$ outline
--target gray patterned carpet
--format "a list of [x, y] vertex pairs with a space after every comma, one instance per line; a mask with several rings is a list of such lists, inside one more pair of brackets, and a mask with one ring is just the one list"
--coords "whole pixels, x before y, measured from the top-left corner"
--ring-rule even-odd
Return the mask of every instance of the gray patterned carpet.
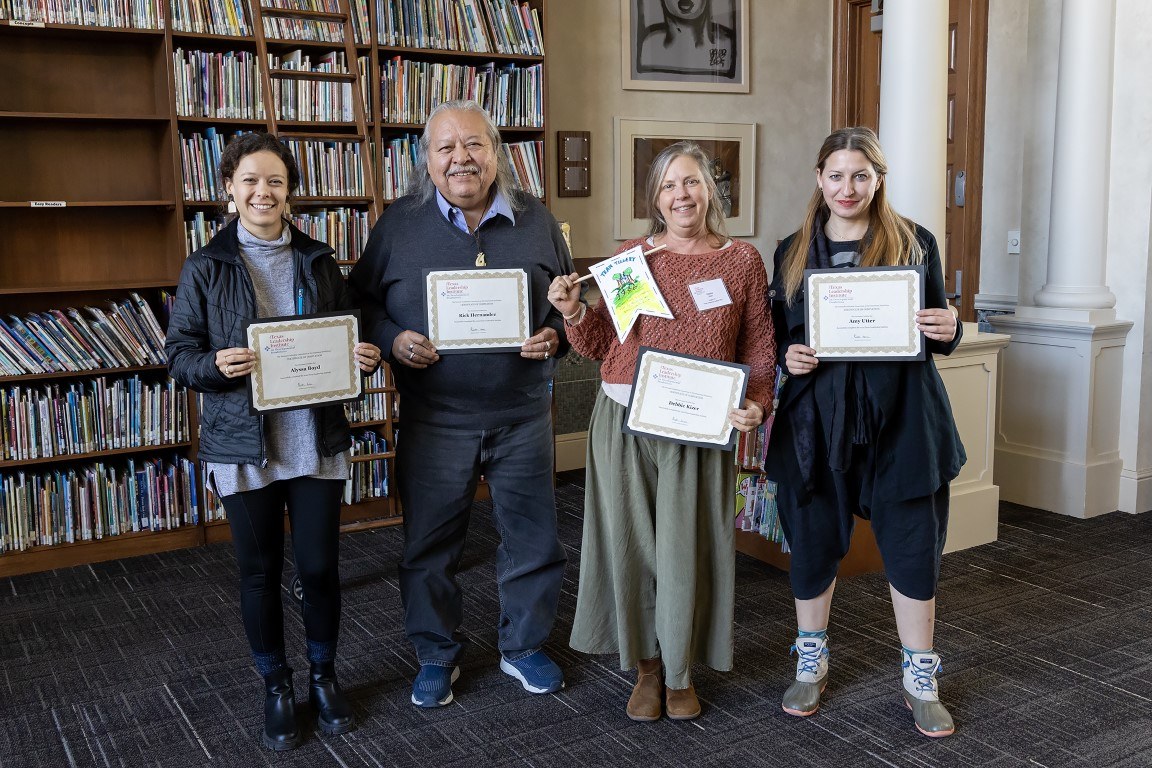
[[[402, 533], [397, 528], [351, 534], [341, 540], [345, 614], [339, 672], [354, 701], [361, 726], [343, 737], [323, 738], [313, 732], [295, 752], [272, 754], [259, 745], [261, 684], [250, 665], [239, 621], [232, 554], [227, 544], [0, 581], [0, 766], [7, 768], [81, 766], [238, 766], [446, 767], [515, 766], [809, 766], [1148, 767], [1152, 756], [1152, 518], [1116, 514], [1082, 522], [1005, 505], [998, 543], [944, 557], [937, 645], [945, 659], [942, 688], [959, 726], [952, 738], [932, 741], [917, 734], [899, 697], [895, 632], [885, 582], [877, 575], [842, 580], [832, 618], [832, 682], [819, 715], [803, 720], [782, 714], [778, 702], [793, 665], [786, 653], [794, 628], [786, 575], [741, 556], [737, 563], [736, 672], [696, 672], [705, 712], [694, 722], [631, 723], [622, 712], [631, 683], [610, 657], [588, 657], [566, 649], [579, 563], [582, 490], [579, 473], [564, 476], [558, 491], [562, 532], [571, 560], [552, 652], [567, 671], [568, 688], [555, 696], [531, 696], [498, 670], [494, 638], [493, 534], [487, 505], [477, 505], [462, 579], [467, 594], [465, 631], [474, 642], [451, 706], [428, 712], [408, 703], [414, 662], [401, 630], [395, 565]], [[298, 614], [290, 612], [288, 632], [298, 671], [306, 668]]]

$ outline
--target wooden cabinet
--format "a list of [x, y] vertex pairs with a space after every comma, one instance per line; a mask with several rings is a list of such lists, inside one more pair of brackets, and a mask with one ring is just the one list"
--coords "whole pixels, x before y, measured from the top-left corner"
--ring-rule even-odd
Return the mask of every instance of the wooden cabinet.
[[[155, 0], [158, 21], [53, 20], [46, 9], [29, 18], [0, 19], [0, 226], [0, 317], [107, 304], [137, 292], [163, 322], [163, 308], [191, 248], [210, 236], [226, 205], [218, 188], [198, 193], [189, 184], [195, 157], [189, 150], [219, 136], [219, 147], [236, 131], [272, 130], [323, 146], [358, 143], [368, 156], [371, 186], [358, 195], [316, 193], [294, 199], [293, 214], [306, 231], [341, 248], [339, 265], [349, 271], [377, 214], [402, 190], [424, 117], [442, 93], [454, 98], [476, 93], [494, 105], [506, 143], [525, 143], [518, 151], [536, 154], [511, 158], [517, 174], [536, 173], [535, 187], [543, 198], [544, 89], [543, 52], [498, 40], [544, 14], [544, 0], [423, 0], [351, 0], [356, 44], [294, 40], [268, 26], [252, 27], [261, 16], [247, 0], [216, 4], [244, 11], [244, 25], [195, 26], [183, 16], [197, 0]], [[197, 545], [227, 536], [227, 526], [211, 518], [200, 475], [195, 517], [165, 530], [120, 533], [78, 543], [37, 543], [20, 550], [10, 538], [0, 542], [0, 576]], [[277, 76], [259, 54], [317, 59], [351, 49], [346, 66], [362, 73], [360, 78], [327, 77], [362, 89], [364, 110], [346, 120], [303, 121], [272, 116], [273, 93], [304, 93], [280, 84], [309, 78]], [[257, 71], [244, 83], [233, 71], [223, 78], [222, 93], [243, 93], [250, 113], [190, 110], [179, 72], [191, 50], [211, 55], [242, 54]], [[49, 456], [32, 462], [0, 458], [0, 479], [88, 466], [98, 462], [122, 472], [128, 458], [161, 453], [176, 462], [196, 457], [196, 429], [185, 444]], [[30, 372], [0, 376], [0, 389], [87, 381], [94, 377], [164, 379], [163, 366], [140, 366], [82, 371]], [[355, 464], [384, 460], [390, 479], [394, 475], [395, 391], [387, 371], [372, 394], [385, 399], [384, 412], [353, 424], [356, 433], [372, 430], [387, 441], [387, 450], [354, 459]], [[341, 517], [348, 528], [399, 521], [394, 481], [389, 496], [344, 506]], [[337, 13], [344, 0], [265, 0], [265, 4], [314, 9], [316, 21], [343, 26]], [[0, 497], [0, 517], [9, 522], [24, 513], [48, 525], [67, 510], [17, 509], [10, 496]], [[481, 8], [495, 24], [481, 41], [464, 25], [464, 7]], [[387, 116], [389, 107], [405, 107], [405, 119]], [[417, 70], [434, 73], [436, 85], [426, 84]], [[263, 110], [250, 101], [258, 90]]]

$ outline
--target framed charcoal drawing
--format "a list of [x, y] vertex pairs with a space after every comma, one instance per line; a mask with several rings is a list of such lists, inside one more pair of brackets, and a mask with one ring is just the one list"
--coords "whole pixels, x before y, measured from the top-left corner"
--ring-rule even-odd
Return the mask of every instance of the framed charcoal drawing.
[[749, 93], [748, 57], [749, 21], [749, 0], [620, 0], [622, 11], [622, 85], [624, 89], [728, 92]]
[[710, 169], [726, 215], [726, 224], [730, 235], [744, 237], [754, 235], [755, 188], [755, 149], [756, 123], [717, 123], [686, 121], [652, 121], [617, 117], [615, 121], [615, 162], [616, 198], [614, 212], [614, 238], [622, 240], [642, 236], [647, 230], [650, 218], [644, 189], [648, 171], [654, 157], [667, 146], [685, 139], [690, 139], [698, 143], [712, 161]]

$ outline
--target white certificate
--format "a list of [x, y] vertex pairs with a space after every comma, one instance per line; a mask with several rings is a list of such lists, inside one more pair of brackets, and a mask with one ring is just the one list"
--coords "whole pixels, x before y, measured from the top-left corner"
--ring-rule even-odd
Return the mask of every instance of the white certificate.
[[627, 433], [705, 447], [733, 448], [736, 435], [728, 416], [729, 412], [743, 404], [749, 366], [668, 352], [648, 347], [641, 347], [634, 376], [631, 397], [623, 429]]
[[353, 350], [359, 339], [359, 312], [346, 312], [270, 318], [249, 324], [246, 329], [248, 346], [256, 352], [255, 366], [249, 379], [252, 412], [262, 412], [308, 407], [360, 398], [362, 381]]
[[531, 334], [531, 307], [527, 272], [522, 269], [482, 269], [455, 271], [426, 271], [426, 291], [427, 335], [440, 354], [458, 351], [506, 351], [519, 348]]
[[915, 312], [924, 306], [925, 269], [922, 264], [902, 267], [861, 268], [805, 271], [808, 345], [814, 349], [818, 358], [848, 360], [921, 360], [925, 358], [925, 349], [917, 326]]

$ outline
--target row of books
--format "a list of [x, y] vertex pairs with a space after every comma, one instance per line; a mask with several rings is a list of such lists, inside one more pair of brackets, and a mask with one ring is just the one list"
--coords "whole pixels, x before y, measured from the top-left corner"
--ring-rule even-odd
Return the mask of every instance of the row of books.
[[134, 291], [128, 299], [108, 302], [106, 309], [89, 306], [83, 312], [74, 308], [29, 314], [21, 317], [9, 315], [6, 321], [0, 318], [0, 371], [7, 375], [17, 375], [165, 364], [164, 334], [150, 306]]
[[14, 461], [83, 454], [98, 451], [182, 443], [190, 440], [188, 392], [170, 379], [163, 382], [144, 382], [138, 375], [130, 378], [110, 378], [102, 376], [85, 382], [45, 383], [38, 386], [14, 386], [0, 391], [0, 461]]
[[227, 195], [219, 176], [220, 157], [227, 142], [234, 136], [241, 135], [245, 131], [237, 131], [230, 134], [217, 131], [215, 127], [208, 126], [202, 132], [180, 133], [182, 182], [185, 201], [223, 201]]
[[226, 220], [222, 214], [208, 215], [201, 211], [197, 211], [191, 219], [185, 220], [184, 227], [186, 254], [190, 254], [207, 244], [215, 234], [225, 226]]
[[542, 173], [544, 148], [543, 141], [537, 140], [502, 144], [502, 149], [509, 162], [517, 182], [521, 188], [536, 197], [542, 199], [545, 193]]
[[343, 261], [357, 260], [364, 249], [369, 233], [368, 211], [344, 207], [292, 213], [291, 221], [297, 228], [315, 239], [328, 244], [335, 250], [335, 259]]
[[514, 0], [377, 0], [378, 42], [383, 45], [448, 50], [539, 56], [543, 55], [542, 27], [538, 12], [527, 3]]
[[736, 529], [753, 532], [769, 540], [784, 545], [784, 551], [788, 551], [780, 521], [776, 500], [777, 484], [760, 473], [740, 473], [737, 477], [736, 508]]
[[73, 0], [0, 0], [0, 18], [21, 22], [61, 24], [87, 26], [157, 29], [163, 28], [163, 0], [84, 0], [80, 2]]
[[771, 426], [771, 416], [755, 429], [739, 434], [734, 455], [735, 462], [738, 468], [755, 471], [763, 471], [766, 464], [766, 456]]
[[203, 117], [221, 119], [265, 119], [262, 95], [260, 71], [255, 53], [243, 51], [203, 51], [178, 48], [172, 53], [177, 115], [184, 117]]
[[247, 0], [170, 0], [172, 29], [180, 31], [204, 34], [212, 34], [232, 36], [246, 36], [251, 34], [252, 27], [248, 17]]
[[279, 120], [294, 121], [352, 122], [356, 119], [353, 98], [352, 84], [348, 82], [335, 82], [327, 80], [287, 79], [280, 79], [273, 82], [273, 86], [276, 96], [277, 115]]
[[409, 185], [417, 159], [420, 137], [415, 134], [407, 134], [388, 141], [384, 146], [383, 169], [381, 184], [383, 197], [387, 200], [395, 200], [405, 193]]
[[512, 64], [497, 65], [493, 63], [474, 66], [408, 60], [397, 55], [381, 64], [382, 120], [387, 123], [423, 123], [434, 106], [446, 101], [458, 99], [472, 99], [485, 108], [498, 126], [521, 127], [540, 127], [544, 125], [543, 66], [519, 67]]
[[353, 141], [328, 141], [301, 139], [292, 139], [284, 141], [295, 157], [300, 171], [300, 183], [297, 194], [307, 197], [362, 197], [366, 195], [366, 189], [363, 170], [361, 145]]
[[380, 392], [369, 392], [364, 394], [361, 400], [345, 404], [345, 411], [348, 419], [352, 424], [384, 421], [389, 417], [389, 400], [388, 393]]
[[193, 461], [174, 455], [169, 461], [161, 458], [143, 460], [132, 459], [116, 464], [96, 463], [85, 467], [55, 470], [38, 473], [15, 472], [0, 475], [0, 551], [24, 551], [31, 548], [98, 539], [132, 532], [171, 530], [181, 526], [198, 524], [196, 472]]

